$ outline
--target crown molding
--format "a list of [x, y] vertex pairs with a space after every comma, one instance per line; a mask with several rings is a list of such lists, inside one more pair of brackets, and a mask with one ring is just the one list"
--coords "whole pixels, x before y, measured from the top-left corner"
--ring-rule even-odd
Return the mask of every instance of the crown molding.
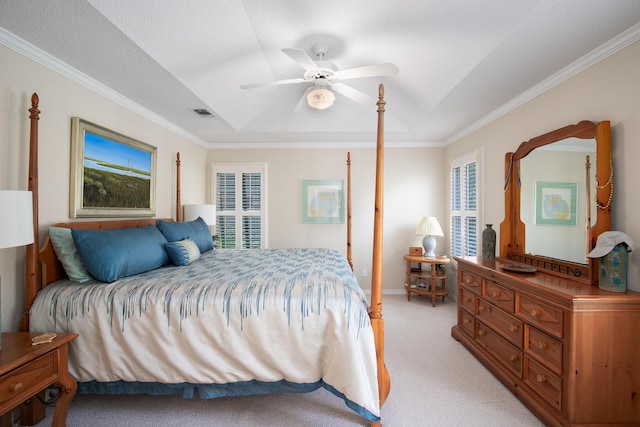
[[[271, 142], [267, 143], [245, 142], [217, 142], [208, 144], [208, 148], [213, 149], [250, 149], [254, 150], [263, 149], [303, 149], [336, 148], [345, 149], [368, 148], [377, 148], [376, 140], [362, 142], [324, 142], [320, 141], [312, 142]], [[385, 138], [385, 148], [436, 148], [446, 146], [441, 142], [423, 142], [401, 141], [391, 141], [387, 135]]]
[[204, 141], [167, 120], [145, 108], [133, 101], [53, 56], [1, 27], [0, 28], [0, 43], [33, 61], [92, 91], [125, 108], [201, 146], [207, 148], [208, 144]]
[[553, 88], [619, 51], [632, 44], [640, 39], [640, 23], [636, 25], [584, 56], [535, 86], [505, 104], [446, 140], [444, 144], [449, 145], [492, 122], [522, 105]]

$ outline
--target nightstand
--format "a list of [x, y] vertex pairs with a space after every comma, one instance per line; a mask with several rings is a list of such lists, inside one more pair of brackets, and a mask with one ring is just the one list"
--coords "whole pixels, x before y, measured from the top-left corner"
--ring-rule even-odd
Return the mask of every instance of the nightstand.
[[[448, 294], [446, 287], [446, 274], [436, 268], [439, 265], [444, 265], [449, 263], [450, 259], [446, 257], [427, 258], [420, 256], [405, 255], [404, 258], [406, 262], [406, 279], [405, 288], [407, 292], [408, 301], [410, 301], [412, 292], [418, 295], [432, 296], [431, 297], [434, 308], [437, 297], [442, 297], [443, 301]], [[425, 263], [430, 265], [430, 271], [412, 271], [411, 264], [416, 262], [420, 266]], [[412, 278], [417, 279], [417, 282], [424, 281], [426, 286], [420, 286], [420, 284], [412, 285]], [[436, 285], [439, 280], [441, 284], [440, 288]]]
[[[60, 386], [60, 395], [57, 401], [52, 426], [61, 427], [65, 426], [69, 406], [77, 388], [76, 381], [68, 374], [68, 343], [79, 335], [59, 333], [52, 342], [33, 346], [30, 339], [40, 334], [18, 332], [20, 333], [2, 333], [2, 347], [0, 351], [0, 414], [4, 414], [28, 400], [52, 385]], [[40, 421], [20, 420], [24, 423], [28, 423]]]

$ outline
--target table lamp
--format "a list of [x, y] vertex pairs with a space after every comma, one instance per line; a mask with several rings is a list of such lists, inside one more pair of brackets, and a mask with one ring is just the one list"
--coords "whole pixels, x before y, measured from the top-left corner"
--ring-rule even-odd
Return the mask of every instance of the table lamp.
[[195, 220], [200, 216], [208, 226], [215, 226], [216, 222], [216, 206], [212, 204], [192, 204], [190, 205], [184, 205], [183, 210], [184, 221], [191, 221]]
[[[32, 193], [29, 191], [0, 191], [0, 249], [24, 246], [34, 242]], [[1, 334], [2, 330], [1, 323], [1, 297], [0, 300], [0, 349], [1, 347]], [[1, 276], [0, 278], [0, 292], [1, 290]]]
[[434, 217], [424, 217], [421, 221], [416, 230], [415, 234], [419, 236], [424, 236], [422, 244], [423, 244], [424, 252], [423, 257], [435, 257], [436, 242], [435, 237], [445, 236], [436, 218]]

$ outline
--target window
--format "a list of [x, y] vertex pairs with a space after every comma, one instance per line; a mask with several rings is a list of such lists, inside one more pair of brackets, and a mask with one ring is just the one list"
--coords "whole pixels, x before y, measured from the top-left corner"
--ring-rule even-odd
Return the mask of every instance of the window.
[[216, 232], [218, 240], [218, 247], [224, 249], [255, 249], [267, 247], [266, 236], [266, 164], [212, 164], [211, 172], [212, 182], [211, 188], [212, 194], [211, 199], [216, 206]]
[[480, 206], [481, 201], [479, 180], [480, 174], [481, 148], [472, 152], [452, 160], [450, 164], [450, 192], [451, 196], [450, 215], [451, 228], [450, 233], [450, 245], [452, 256], [473, 256], [477, 255], [480, 218]]

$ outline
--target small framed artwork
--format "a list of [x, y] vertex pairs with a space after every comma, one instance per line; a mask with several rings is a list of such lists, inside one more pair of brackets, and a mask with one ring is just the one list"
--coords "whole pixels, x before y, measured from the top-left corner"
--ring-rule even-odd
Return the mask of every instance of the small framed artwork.
[[577, 226], [577, 183], [555, 182], [547, 182], [537, 181], [535, 184], [536, 189], [535, 214], [535, 225], [541, 225]]
[[73, 117], [71, 138], [70, 217], [121, 217], [154, 216], [156, 211], [155, 188], [156, 162], [156, 148], [152, 146], [86, 121], [77, 117]]
[[344, 223], [345, 218], [344, 205], [344, 191], [343, 180], [337, 179], [335, 180], [326, 179], [322, 180], [302, 180], [301, 197], [301, 214], [302, 223]]

